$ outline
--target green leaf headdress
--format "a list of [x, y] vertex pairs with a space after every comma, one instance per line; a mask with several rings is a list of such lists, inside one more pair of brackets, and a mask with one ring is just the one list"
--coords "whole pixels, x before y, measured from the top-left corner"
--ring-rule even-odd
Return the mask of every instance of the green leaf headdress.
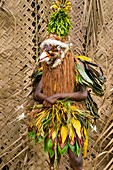
[[61, 37], [64, 37], [68, 35], [70, 30], [72, 26], [70, 19], [71, 18], [69, 14], [68, 13], [71, 8], [71, 2], [67, 0], [57, 0], [55, 1], [54, 1], [51, 7], [54, 11], [51, 15], [50, 18], [48, 25], [48, 30], [49, 34], [54, 34], [54, 33]]

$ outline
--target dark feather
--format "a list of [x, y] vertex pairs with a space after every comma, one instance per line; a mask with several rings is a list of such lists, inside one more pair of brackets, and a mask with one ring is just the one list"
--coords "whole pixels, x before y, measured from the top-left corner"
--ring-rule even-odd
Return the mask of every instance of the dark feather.
[[[106, 80], [104, 76], [103, 75], [102, 71], [96, 64], [96, 69], [95, 69], [88, 64], [90, 63], [85, 61], [83, 62], [84, 64], [85, 71], [89, 78], [93, 81], [93, 86], [92, 84], [90, 85], [93, 91], [96, 95], [100, 96], [104, 95], [104, 84]], [[97, 66], [99, 68], [100, 72], [98, 71], [97, 70]]]
[[89, 91], [88, 90], [88, 95], [86, 100], [85, 101], [87, 109], [88, 109], [95, 118], [99, 118], [98, 111], [98, 106], [97, 105], [92, 98]]

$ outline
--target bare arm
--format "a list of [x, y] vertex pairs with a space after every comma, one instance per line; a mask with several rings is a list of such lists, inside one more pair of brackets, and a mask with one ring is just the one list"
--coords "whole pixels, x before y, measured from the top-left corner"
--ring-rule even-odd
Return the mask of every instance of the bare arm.
[[81, 101], [86, 99], [87, 97], [87, 90], [82, 90], [84, 89], [80, 88], [80, 91], [75, 92], [71, 93], [58, 93], [51, 96], [46, 99], [47, 101], [53, 104], [55, 101], [59, 99], [63, 99], [68, 98], [69, 100], [76, 101]]
[[34, 98], [35, 100], [41, 102], [39, 103], [43, 103], [43, 101], [47, 101], [52, 104], [56, 101], [56, 100], [61, 99], [69, 98], [70, 100], [77, 101], [85, 100], [87, 97], [87, 90], [85, 90], [81, 87], [80, 86], [80, 90], [76, 92], [70, 93], [61, 93], [53, 94], [53, 95], [48, 97], [42, 93], [42, 80], [41, 80], [38, 85], [36, 89], [34, 94]]
[[77, 101], [85, 100], [87, 97], [87, 91], [82, 92], [80, 91], [73, 93], [67, 93], [61, 94], [60, 99], [69, 98], [70, 100]]
[[39, 102], [42, 103], [43, 103], [44, 100], [46, 100], [47, 96], [42, 93], [42, 79], [41, 79], [35, 91], [34, 95], [34, 99]]

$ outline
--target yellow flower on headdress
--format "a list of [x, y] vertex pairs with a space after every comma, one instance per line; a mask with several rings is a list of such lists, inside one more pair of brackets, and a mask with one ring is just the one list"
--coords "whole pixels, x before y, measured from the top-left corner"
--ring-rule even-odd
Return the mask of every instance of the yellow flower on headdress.
[[69, 11], [71, 8], [71, 2], [68, 0], [58, 0], [54, 1], [52, 6], [51, 7], [52, 9], [57, 10], [62, 9], [62, 8], [66, 10], [67, 11]]

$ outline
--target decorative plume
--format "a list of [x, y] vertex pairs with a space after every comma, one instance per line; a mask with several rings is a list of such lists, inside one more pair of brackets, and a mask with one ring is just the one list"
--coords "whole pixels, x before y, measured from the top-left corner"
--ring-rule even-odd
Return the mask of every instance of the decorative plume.
[[58, 0], [54, 1], [52, 6], [50, 7], [55, 10], [64, 9], [67, 11], [69, 11], [71, 8], [71, 2], [68, 0]]
[[54, 11], [51, 15], [50, 18], [48, 25], [48, 30], [49, 34], [56, 34], [61, 37], [64, 37], [68, 35], [70, 30], [72, 26], [70, 19], [71, 18], [68, 13], [71, 8], [71, 2], [70, 2], [67, 0], [63, 1], [63, 0], [62, 1], [56, 0], [58, 1], [54, 1], [52, 6], [50, 7], [55, 10]]

